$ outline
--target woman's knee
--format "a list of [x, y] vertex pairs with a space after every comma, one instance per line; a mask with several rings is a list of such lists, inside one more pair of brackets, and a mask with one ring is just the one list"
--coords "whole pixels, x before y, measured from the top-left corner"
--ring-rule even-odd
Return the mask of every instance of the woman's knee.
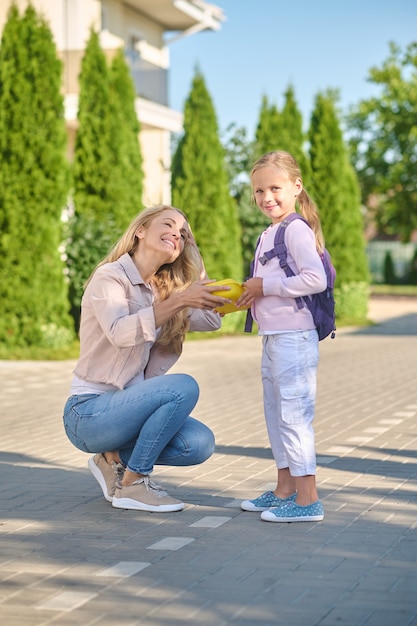
[[195, 438], [193, 449], [194, 453], [194, 463], [198, 464], [202, 463], [212, 456], [214, 452], [215, 448], [215, 438], [213, 433], [210, 428], [205, 425], [200, 423], [200, 427], [197, 435]]
[[192, 398], [197, 402], [199, 395], [199, 387], [197, 381], [191, 376], [187, 374], [179, 374], [174, 376], [180, 376], [180, 385], [179, 385], [183, 392], [185, 396]]
[[213, 453], [215, 449], [215, 440], [214, 435], [210, 428], [193, 418], [189, 417], [183, 426], [164, 450], [155, 464], [178, 466], [184, 466], [201, 464], [209, 458]]
[[197, 403], [199, 396], [199, 387], [197, 381], [191, 376], [187, 374], [169, 374], [164, 376], [165, 381], [168, 382], [172, 392], [176, 401], [181, 400], [181, 403], [186, 411], [190, 414]]

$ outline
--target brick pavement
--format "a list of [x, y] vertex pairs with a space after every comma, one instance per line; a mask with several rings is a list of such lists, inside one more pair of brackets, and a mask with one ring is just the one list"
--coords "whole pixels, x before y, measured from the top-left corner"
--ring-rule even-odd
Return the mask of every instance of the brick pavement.
[[259, 374], [260, 340], [255, 336], [187, 342], [182, 360], [173, 370], [193, 373], [201, 386], [201, 397], [195, 415], [210, 425], [216, 434], [217, 451], [205, 464], [191, 468], [157, 468], [155, 478], [188, 504], [182, 513], [157, 514], [113, 509], [86, 468], [87, 456], [73, 448], [64, 435], [61, 418], [74, 362], [0, 362], [1, 409], [0, 461], [2, 469], [0, 516], [0, 616], [2, 626], [113, 626], [181, 626], [185, 625], [220, 626], [231, 624], [243, 626], [417, 626], [417, 387], [416, 383], [417, 325], [417, 300], [371, 302], [371, 315], [379, 324], [368, 329], [339, 331], [336, 340], [322, 342], [316, 424], [319, 490], [327, 517], [321, 523], [275, 524], [262, 522], [257, 514], [240, 512], [239, 500], [257, 495], [274, 485], [275, 472], [263, 423]]

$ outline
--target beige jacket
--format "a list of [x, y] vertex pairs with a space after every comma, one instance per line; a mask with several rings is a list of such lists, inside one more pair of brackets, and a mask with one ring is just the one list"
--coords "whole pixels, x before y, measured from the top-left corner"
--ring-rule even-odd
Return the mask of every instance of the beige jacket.
[[[81, 306], [80, 345], [80, 357], [74, 371], [75, 375], [88, 382], [112, 384], [121, 390], [134, 377], [144, 370], [145, 378], [165, 374], [179, 358], [177, 354], [153, 344], [157, 336], [153, 308], [154, 295], [149, 285], [145, 284], [130, 256], [126, 253], [116, 261], [99, 267], [87, 287], [83, 296]], [[199, 331], [218, 330], [221, 325], [221, 317], [217, 313], [195, 309], [189, 309], [190, 330]]]

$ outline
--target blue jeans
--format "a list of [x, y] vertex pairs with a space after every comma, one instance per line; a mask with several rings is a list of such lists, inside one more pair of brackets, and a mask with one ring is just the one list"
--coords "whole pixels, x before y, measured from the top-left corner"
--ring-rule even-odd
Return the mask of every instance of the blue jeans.
[[214, 437], [212, 431], [202, 423], [189, 416], [196, 404], [199, 394], [198, 384], [191, 376], [184, 374], [169, 374], [152, 378], [121, 390], [117, 390], [98, 395], [93, 394], [72, 396], [67, 400], [64, 410], [64, 423], [67, 436], [78, 449], [92, 453], [118, 450], [122, 462], [130, 471], [142, 474], [148, 474], [152, 472], [154, 464], [177, 466], [187, 466], [201, 463], [211, 456], [214, 451]]

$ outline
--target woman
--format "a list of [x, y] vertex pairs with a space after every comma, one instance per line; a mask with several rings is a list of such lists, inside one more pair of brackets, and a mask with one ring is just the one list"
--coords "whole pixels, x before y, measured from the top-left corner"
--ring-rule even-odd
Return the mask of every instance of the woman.
[[221, 316], [212, 309], [230, 300], [210, 293], [220, 287], [211, 287], [185, 215], [177, 208], [163, 205], [146, 209], [136, 217], [110, 253], [98, 266], [89, 279], [82, 299], [80, 333], [80, 356], [74, 372], [70, 395], [64, 408], [64, 422], [67, 435], [74, 445], [85, 452], [96, 453], [89, 461], [89, 468], [101, 487], [105, 498], [118, 508], [165, 512], [180, 511], [185, 504], [173, 498], [149, 478], [155, 464], [182, 466], [202, 463], [214, 452], [214, 438], [211, 429], [189, 416], [198, 401], [199, 390], [196, 381], [187, 374], [173, 374], [162, 376], [179, 358], [187, 330], [217, 330], [221, 325]]

